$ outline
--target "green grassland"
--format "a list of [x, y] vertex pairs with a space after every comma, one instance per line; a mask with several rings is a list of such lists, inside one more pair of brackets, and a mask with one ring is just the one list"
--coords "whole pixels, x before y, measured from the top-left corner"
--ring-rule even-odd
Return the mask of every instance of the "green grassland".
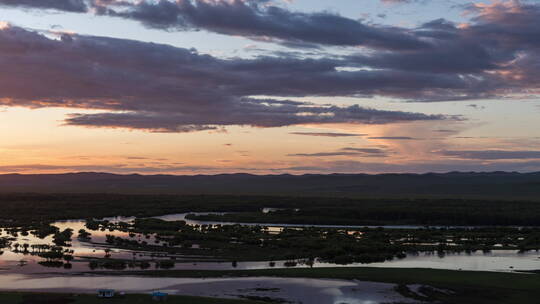
[[[341, 279], [393, 283], [401, 287], [410, 284], [421, 284], [451, 290], [452, 294], [433, 291], [422, 300], [429, 302], [451, 304], [476, 303], [481, 304], [519, 304], [540, 303], [540, 275], [536, 274], [490, 272], [472, 271], [461, 271], [411, 268], [407, 269], [396, 268], [348, 267], [346, 268], [312, 268], [248, 270], [212, 271], [176, 270], [136, 272], [125, 272], [121, 275], [133, 274], [149, 276], [172, 277], [230, 277], [249, 276], [258, 277], [262, 276], [320, 278]], [[400, 288], [396, 289], [407, 297], [407, 294]]]
[[[91, 304], [97, 303], [118, 304], [136, 304], [157, 303], [152, 300], [150, 295], [131, 294], [121, 298], [105, 299], [99, 299], [96, 295], [78, 294], [77, 295], [71, 294], [39, 293], [2, 292], [0, 292], [0, 303], [5, 304]], [[261, 304], [261, 302], [244, 300], [224, 299], [184, 296], [169, 296], [166, 303], [173, 304], [223, 304]]]

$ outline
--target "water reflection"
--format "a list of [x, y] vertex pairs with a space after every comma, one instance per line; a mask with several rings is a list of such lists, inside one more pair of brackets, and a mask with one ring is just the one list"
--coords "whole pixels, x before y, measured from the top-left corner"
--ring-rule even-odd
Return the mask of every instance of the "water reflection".
[[123, 276], [49, 276], [39, 275], [29, 276], [12, 274], [0, 276], [0, 283], [1, 289], [10, 290], [14, 289], [29, 291], [46, 291], [92, 293], [101, 288], [110, 288], [119, 291], [143, 293], [159, 290], [173, 294], [227, 298], [268, 297], [276, 300], [285, 299], [291, 303], [310, 303], [333, 304], [344, 303], [355, 304], [402, 303], [415, 303], [411, 300], [404, 298], [394, 290], [395, 285], [391, 284], [355, 281], [320, 279], [292, 278], [271, 278], [267, 277], [249, 278], [208, 278], [204, 279], [188, 278], [163, 278]]
[[[14, 237], [5, 229], [1, 230], [0, 237], [12, 237], [19, 248], [4, 249], [0, 257], [0, 271], [6, 273], [70, 272], [76, 272], [98, 270], [102, 270], [103, 265], [95, 264], [89, 268], [89, 260], [109, 256], [112, 260], [117, 259], [127, 260], [123, 263], [107, 265], [110, 269], [123, 270], [167, 268], [172, 269], [201, 269], [218, 270], [241, 269], [260, 269], [276, 267], [348, 267], [357, 266], [380, 267], [410, 267], [471, 270], [502, 271], [540, 269], [539, 253], [535, 252], [517, 253], [517, 250], [498, 250], [487, 253], [477, 252], [469, 254], [461, 254], [449, 253], [443, 258], [430, 254], [407, 255], [406, 258], [379, 263], [339, 265], [321, 262], [316, 260], [311, 263], [304, 263], [300, 261], [295, 261], [293, 266], [290, 261], [239, 262], [235, 263], [214, 261], [208, 257], [177, 255], [145, 251], [136, 251], [117, 248], [107, 243], [107, 235], [159, 245], [160, 241], [150, 234], [146, 235], [117, 230], [101, 229], [89, 231], [91, 235], [89, 239], [77, 239], [78, 231], [86, 228], [84, 220], [55, 221], [52, 225], [63, 231], [71, 228], [75, 233], [71, 239], [70, 246], [65, 248], [73, 252], [74, 260], [58, 263], [38, 264], [45, 259], [32, 254], [32, 246], [47, 244], [52, 244], [54, 238], [50, 235], [41, 239], [31, 233], [24, 235], [19, 233]], [[184, 219], [187, 213], [160, 216], [154, 217], [168, 221], [184, 220], [190, 225], [236, 224], [198, 221]], [[113, 223], [128, 222], [134, 221], [135, 217], [114, 217], [104, 219]], [[273, 225], [267, 226], [270, 232], [279, 233], [284, 227], [297, 225]], [[402, 228], [422, 228], [418, 226], [398, 226]], [[176, 262], [171, 265], [164, 264], [172, 259]], [[197, 243], [192, 247], [197, 249]]]
[[535, 251], [523, 253], [519, 253], [514, 250], [494, 250], [487, 253], [477, 252], [468, 254], [464, 253], [446, 253], [443, 257], [436, 254], [430, 254], [408, 255], [405, 259], [388, 261], [383, 263], [373, 263], [362, 266], [371, 267], [386, 267], [409, 268], [430, 268], [439, 269], [462, 270], [493, 271], [508, 271], [540, 269], [540, 253]]

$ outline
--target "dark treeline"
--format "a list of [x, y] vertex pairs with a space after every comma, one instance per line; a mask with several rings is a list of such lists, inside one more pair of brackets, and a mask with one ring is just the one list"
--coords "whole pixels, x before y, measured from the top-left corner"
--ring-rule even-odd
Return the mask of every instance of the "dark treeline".
[[137, 216], [141, 217], [193, 211], [257, 211], [259, 206], [264, 206], [271, 203], [274, 199], [270, 198], [223, 196], [215, 196], [145, 195], [105, 194], [0, 194], [0, 205], [2, 209], [0, 213], [0, 226], [10, 227], [39, 225], [57, 220], [72, 219], [99, 218], [113, 216]]
[[354, 201], [348, 200], [336, 202], [332, 204], [320, 204], [316, 202], [302, 206], [295, 203], [295, 207], [266, 213], [258, 212], [250, 212], [232, 213], [221, 215], [214, 214], [206, 215], [188, 215], [187, 219], [210, 221], [215, 221], [249, 223], [275, 223], [334, 225], [407, 225], [472, 226], [540, 226], [540, 204], [536, 202], [519, 202], [474, 200], [428, 199], [401, 200], [366, 199]]
[[[107, 243], [116, 247], [138, 251], [164, 252], [173, 255], [182, 255], [204, 257], [233, 261], [246, 260], [263, 260], [267, 261], [288, 260], [286, 266], [294, 266], [299, 262], [311, 265], [317, 260], [341, 264], [382, 262], [386, 260], [424, 253], [442, 256], [449, 252], [468, 253], [479, 251], [487, 252], [498, 249], [518, 250], [522, 252], [540, 249], [540, 230], [536, 228], [506, 228], [500, 227], [471, 229], [461, 228], [390, 229], [376, 228], [348, 229], [307, 227], [303, 228], [285, 228], [278, 232], [259, 226], [227, 225], [188, 225], [183, 221], [168, 222], [157, 219], [139, 219], [132, 224], [101, 221], [96, 228], [95, 223], [86, 226], [102, 230], [120, 230], [130, 232], [130, 238], [107, 235]], [[155, 236], [155, 241], [140, 236]], [[158, 268], [166, 268], [166, 265], [157, 265]]]
[[[314, 224], [343, 224], [366, 225], [392, 224], [413, 225], [496, 225], [500, 226], [511, 225], [540, 226], [540, 202], [457, 199], [358, 199], [336, 198], [282, 197], [256, 196], [213, 196], [203, 195], [191, 196], [167, 195], [77, 194], [2, 194], [0, 198], [1, 211], [0, 216], [0, 226], [23, 226], [36, 225], [62, 219], [100, 218], [110, 216], [151, 216], [175, 213], [220, 211], [225, 212], [243, 212], [216, 218], [229, 221], [252, 222]], [[265, 214], [260, 211], [265, 207], [282, 208], [286, 209]]]

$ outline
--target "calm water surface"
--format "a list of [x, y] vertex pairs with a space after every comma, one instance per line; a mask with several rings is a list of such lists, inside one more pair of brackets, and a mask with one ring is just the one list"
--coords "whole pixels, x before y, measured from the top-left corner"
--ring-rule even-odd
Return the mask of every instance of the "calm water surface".
[[[249, 296], [285, 299], [291, 303], [352, 304], [373, 304], [394, 302], [414, 303], [396, 293], [392, 284], [339, 280], [291, 278], [209, 278], [205, 279], [183, 278], [166, 278], [123, 276], [83, 275], [79, 272], [90, 272], [87, 257], [104, 257], [108, 249], [112, 258], [155, 261], [161, 259], [170, 259], [172, 256], [150, 252], [125, 250], [108, 246], [105, 241], [107, 234], [135, 240], [144, 240], [150, 243], [159, 244], [152, 235], [148, 237], [138, 234], [130, 236], [127, 232], [115, 231], [90, 231], [86, 229], [84, 220], [58, 221], [52, 224], [62, 230], [69, 228], [74, 230], [71, 249], [75, 257], [70, 269], [45, 267], [37, 263], [42, 259], [31, 255], [6, 249], [0, 256], [0, 289], [7, 290], [46, 291], [91, 293], [100, 288], [112, 288], [119, 291], [143, 293], [159, 290], [174, 294], [234, 298]], [[405, 259], [388, 261], [383, 263], [339, 265], [328, 263], [315, 262], [312, 267], [351, 267], [355, 266], [376, 267], [407, 267], [495, 271], [506, 271], [540, 269], [540, 253], [536, 252], [519, 253], [513, 250], [498, 250], [487, 253], [478, 252], [470, 254], [448, 254], [441, 256], [430, 254], [408, 255]], [[174, 256], [177, 262], [173, 269], [225, 270], [234, 269], [260, 269], [271, 268], [268, 262], [239, 262], [234, 266], [229, 262], [203, 261], [192, 262], [198, 256]], [[186, 220], [186, 213], [160, 216], [156, 217], [167, 221], [184, 220], [191, 225], [237, 224], [228, 223]], [[52, 244], [52, 236], [41, 239], [31, 235], [25, 236], [18, 235], [16, 242], [20, 244]], [[279, 232], [285, 227], [304, 227], [310, 225], [248, 224], [266, 226], [272, 232]], [[79, 229], [85, 229], [92, 233], [91, 242], [79, 241], [77, 237]], [[130, 217], [115, 217], [106, 219], [115, 222], [130, 222], [136, 218]], [[332, 226], [324, 225], [315, 227], [361, 228], [366, 226]], [[419, 226], [385, 226], [389, 228], [424, 228]], [[284, 267], [284, 261], [276, 261], [275, 267]], [[7, 232], [1, 231], [0, 236], [8, 236]], [[295, 267], [310, 267], [300, 263]]]
[[[16, 273], [71, 272], [92, 271], [88, 267], [88, 261], [82, 257], [94, 257], [101, 258], [105, 256], [105, 250], [110, 250], [111, 258], [137, 260], [155, 260], [175, 258], [177, 262], [173, 269], [201, 269], [218, 270], [241, 269], [259, 269], [270, 268], [269, 262], [238, 262], [235, 268], [231, 263], [213, 261], [206, 256], [207, 261], [192, 261], [202, 259], [196, 256], [175, 256], [150, 252], [125, 250], [109, 246], [105, 241], [107, 234], [134, 240], [144, 240], [150, 243], [159, 244], [151, 234], [148, 238], [142, 235], [129, 236], [128, 232], [114, 231], [92, 231], [91, 242], [79, 241], [76, 237], [80, 229], [86, 229], [84, 220], [56, 221], [53, 225], [63, 230], [69, 227], [75, 231], [70, 249], [74, 251], [75, 260], [70, 269], [45, 267], [38, 264], [41, 258], [19, 252], [5, 250], [0, 257], [0, 273]], [[519, 253], [515, 250], [495, 250], [488, 253], [477, 252], [470, 254], [447, 254], [443, 257], [433, 254], [408, 255], [405, 259], [388, 261], [383, 263], [336, 265], [336, 264], [316, 262], [312, 267], [351, 267], [362, 266], [371, 267], [434, 268], [439, 269], [499, 271], [506, 271], [540, 269], [540, 253], [536, 252]], [[189, 220], [185, 219], [187, 213], [158, 216], [154, 217], [168, 221], [186, 220], [187, 224], [195, 225], [237, 224]], [[52, 244], [52, 236], [41, 239], [31, 235], [25, 236], [19, 235], [16, 242], [20, 244]], [[284, 225], [273, 224], [261, 226], [269, 227], [270, 231], [278, 232], [286, 226], [302, 227], [306, 225]], [[114, 222], [122, 221], [127, 222], [133, 221], [135, 217], [114, 217], [105, 219]], [[424, 228], [419, 226], [385, 226], [389, 228]], [[366, 226], [316, 226], [321, 227], [358, 228]], [[284, 267], [284, 261], [276, 261], [275, 267]], [[311, 267], [300, 263], [295, 267]], [[7, 232], [1, 231], [0, 236], [7, 236]], [[148, 269], [156, 269], [152, 267]]]
[[291, 303], [332, 304], [373, 304], [394, 302], [407, 303], [414, 303], [414, 301], [405, 298], [395, 292], [393, 284], [340, 280], [293, 278], [273, 278], [269, 277], [247, 278], [210, 278], [204, 279], [182, 278], [164, 278], [125, 276], [58, 276], [9, 274], [0, 276], [0, 289], [7, 290], [42, 291], [92, 293], [101, 288], [109, 288], [130, 293], [147, 293], [157, 290], [175, 294], [227, 298], [235, 298], [246, 296], [270, 297], [276, 299], [285, 299]]

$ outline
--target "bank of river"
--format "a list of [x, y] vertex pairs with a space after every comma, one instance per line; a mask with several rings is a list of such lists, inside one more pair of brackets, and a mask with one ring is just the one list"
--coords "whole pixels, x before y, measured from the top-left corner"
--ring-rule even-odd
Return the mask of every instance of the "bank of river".
[[395, 291], [395, 285], [393, 284], [345, 280], [261, 277], [243, 278], [170, 278], [123, 276], [65, 276], [6, 274], [0, 276], [0, 290], [7, 290], [70, 293], [95, 293], [98, 288], [109, 288], [130, 293], [147, 293], [158, 290], [172, 294], [227, 298], [266, 297], [278, 300], [284, 300], [290, 303], [309, 303], [332, 304], [344, 303], [353, 304], [404, 303], [415, 303], [410, 299], [405, 298]]
[[[162, 259], [167, 260], [174, 258], [175, 263], [171, 270], [251, 270], [286, 267], [286, 261], [258, 261], [233, 263], [229, 262], [211, 261], [212, 257], [173, 255], [157, 252], [125, 250], [106, 244], [106, 234], [131, 240], [144, 241], [158, 245], [162, 244], [152, 234], [146, 235], [106, 229], [92, 231], [91, 241], [82, 241], [76, 238], [78, 230], [86, 228], [84, 220], [57, 221], [52, 224], [62, 230], [69, 228], [75, 231], [69, 250], [73, 251], [74, 260], [69, 263], [70, 267], [45, 267], [40, 263], [43, 259], [28, 252], [6, 248], [0, 256], [0, 290], [34, 291], [80, 293], [93, 293], [100, 288], [111, 288], [129, 293], [147, 293], [158, 289], [172, 294], [215, 297], [222, 298], [269, 298], [286, 301], [290, 303], [353, 304], [414, 303], [412, 299], [405, 298], [397, 292], [395, 284], [347, 280], [318, 279], [314, 278], [285, 278], [260, 276], [247, 278], [240, 277], [198, 278], [182, 278], [147, 276], [122, 275], [122, 271], [137, 270], [128, 267], [122, 270], [114, 270], [118, 275], [91, 274], [104, 269], [89, 269], [89, 258], [102, 258], [107, 254], [113, 259], [156, 262]], [[308, 266], [300, 261], [293, 267], [300, 268], [317, 268], [340, 267], [343, 271], [350, 267], [421, 268], [507, 272], [522, 270], [540, 269], [540, 253], [531, 251], [520, 254], [517, 250], [493, 250], [489, 252], [476, 251], [471, 253], [448, 253], [441, 255], [431, 253], [409, 254], [404, 258], [379, 263], [338, 265], [316, 261]], [[14, 236], [3, 230], [0, 236], [14, 238], [14, 243], [32, 245], [49, 244], [53, 241], [51, 236], [41, 239], [31, 234]], [[278, 233], [285, 227], [317, 227], [347, 229], [354, 231], [365, 226], [298, 225], [274, 224], [269, 225], [250, 223], [267, 227], [269, 231]], [[198, 221], [186, 219], [187, 213], [158, 216], [154, 217], [167, 221], [185, 220], [189, 225], [212, 225], [243, 224]], [[116, 217], [106, 219], [112, 222], [132, 222], [135, 217]], [[391, 229], [419, 229], [425, 227], [417, 226], [382, 226]], [[145, 270], [156, 270], [154, 264]]]

